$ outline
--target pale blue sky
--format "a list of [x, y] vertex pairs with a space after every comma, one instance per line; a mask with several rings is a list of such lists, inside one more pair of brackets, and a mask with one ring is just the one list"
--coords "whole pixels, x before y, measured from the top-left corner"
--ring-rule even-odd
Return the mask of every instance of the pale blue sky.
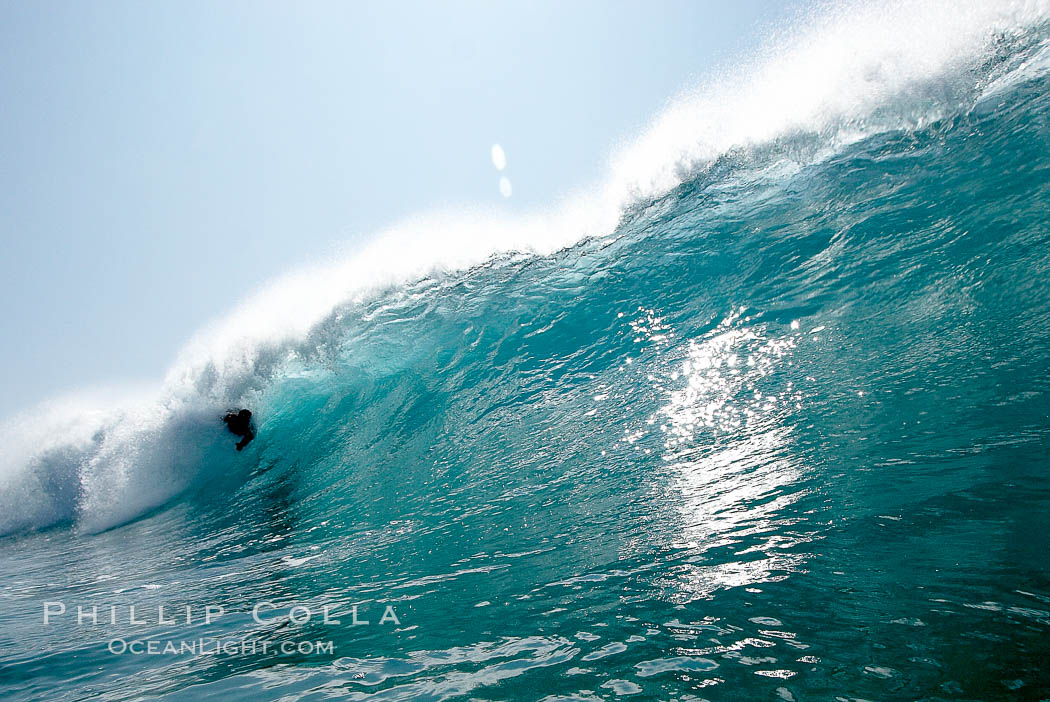
[[[0, 0], [0, 388], [0, 416], [79, 387], [159, 380], [180, 347], [196, 330], [281, 272], [365, 240], [383, 226], [422, 210], [474, 203], [529, 210], [599, 178], [617, 141], [635, 135], [672, 95], [703, 77], [717, 63], [742, 54], [799, 7], [751, 0], [716, 2], [113, 2]], [[497, 141], [505, 147], [514, 195], [502, 199], [489, 148]]]

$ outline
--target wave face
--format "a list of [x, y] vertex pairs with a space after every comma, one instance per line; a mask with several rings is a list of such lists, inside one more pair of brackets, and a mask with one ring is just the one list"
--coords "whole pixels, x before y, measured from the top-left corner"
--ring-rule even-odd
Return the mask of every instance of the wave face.
[[[360, 257], [282, 282], [192, 343], [158, 392], [95, 411], [61, 405], [8, 426], [0, 485], [0, 587], [4, 600], [0, 687], [8, 699], [123, 699], [156, 694], [257, 698], [515, 699], [694, 695], [748, 699], [1046, 697], [1050, 618], [1050, 495], [1046, 488], [1050, 419], [1050, 31], [1045, 5], [891, 5], [821, 16], [726, 87], [684, 97], [616, 160], [609, 181], [553, 214], [512, 223], [473, 217], [446, 258], [412, 248], [411, 236], [434, 237], [422, 223], [409, 224]], [[105, 647], [113, 637], [195, 638], [203, 635], [332, 640], [334, 656], [113, 656]], [[39, 627], [44, 600], [175, 609], [219, 602], [233, 613], [209, 625]], [[369, 611], [373, 627], [254, 623], [246, 612], [260, 603], [356, 603]], [[217, 419], [228, 406], [254, 410], [259, 437], [241, 454]], [[396, 605], [400, 626], [374, 625], [386, 604]], [[375, 272], [396, 251], [400, 266]]]

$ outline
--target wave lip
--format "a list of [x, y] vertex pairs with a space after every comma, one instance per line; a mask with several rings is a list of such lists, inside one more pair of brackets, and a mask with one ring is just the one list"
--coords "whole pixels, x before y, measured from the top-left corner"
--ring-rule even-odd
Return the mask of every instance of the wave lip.
[[765, 152], [780, 140], [808, 135], [814, 138], [809, 154], [790, 149], [786, 156], [807, 161], [877, 133], [901, 129], [915, 129], [970, 107], [987, 83], [1018, 67], [1007, 60], [1033, 40], [1045, 46], [1050, 4], [1044, 0], [993, 3], [948, 1], [854, 3], [816, 13], [753, 58], [727, 68], [706, 83], [682, 95], [654, 119], [644, 134], [614, 157], [612, 180], [627, 197], [646, 199], [661, 195], [728, 153]]

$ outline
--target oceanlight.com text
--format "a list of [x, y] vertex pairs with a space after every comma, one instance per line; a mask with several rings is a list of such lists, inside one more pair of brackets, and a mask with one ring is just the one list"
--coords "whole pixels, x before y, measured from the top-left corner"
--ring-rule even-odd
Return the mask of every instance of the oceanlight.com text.
[[107, 646], [109, 652], [115, 655], [153, 656], [166, 655], [215, 656], [320, 655], [334, 655], [335, 649], [333, 642], [321, 640], [283, 641], [279, 642], [251, 639], [223, 640], [206, 638], [187, 640], [150, 640], [116, 638], [110, 641]]

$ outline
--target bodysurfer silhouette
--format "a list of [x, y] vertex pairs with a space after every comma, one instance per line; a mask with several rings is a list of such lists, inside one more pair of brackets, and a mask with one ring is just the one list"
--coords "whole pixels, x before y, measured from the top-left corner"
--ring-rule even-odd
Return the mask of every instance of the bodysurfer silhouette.
[[242, 409], [228, 411], [222, 419], [231, 433], [242, 438], [236, 445], [236, 449], [240, 451], [252, 441], [255, 437], [255, 433], [253, 424], [251, 420], [252, 414], [248, 409]]

